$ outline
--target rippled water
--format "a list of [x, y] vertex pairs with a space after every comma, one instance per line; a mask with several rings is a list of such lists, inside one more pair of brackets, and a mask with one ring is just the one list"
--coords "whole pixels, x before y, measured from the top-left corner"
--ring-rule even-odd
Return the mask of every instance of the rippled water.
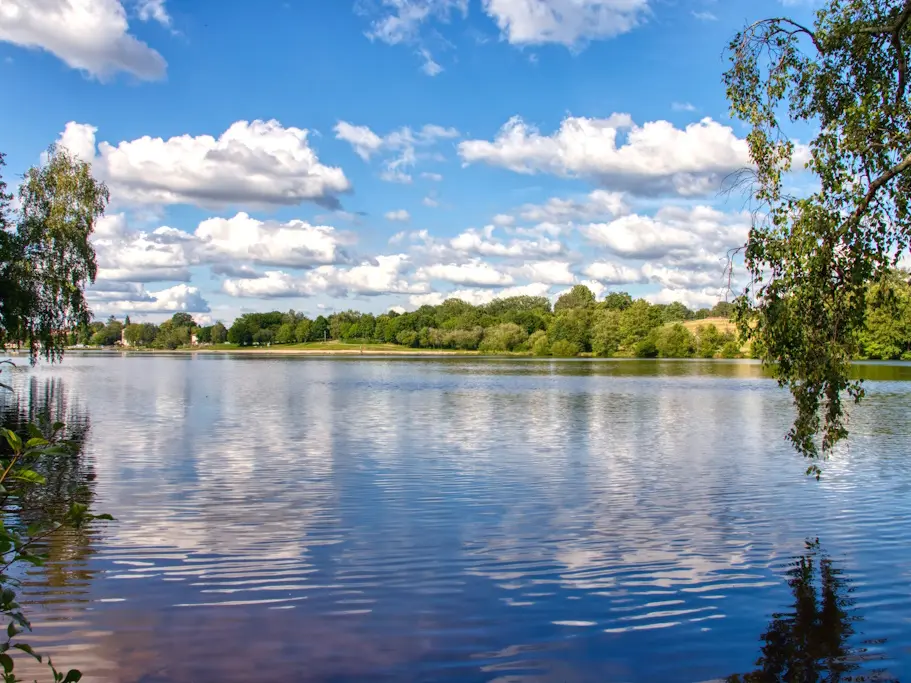
[[[842, 607], [814, 623], [823, 641], [822, 656], [873, 680], [911, 679], [911, 424], [911, 366], [866, 366], [868, 399], [852, 416], [853, 440], [826, 467], [820, 483], [803, 476], [806, 465], [781, 440], [791, 417], [789, 398], [753, 364], [740, 362], [567, 362], [467, 359], [347, 359], [205, 356], [72, 356], [61, 366], [16, 371], [19, 399], [44, 401], [87, 432], [77, 477], [90, 481], [93, 508], [118, 518], [97, 532], [55, 540], [48, 566], [28, 576], [25, 589], [36, 630], [32, 643], [100, 682], [401, 681], [705, 682], [755, 670], [764, 643], [788, 641], [814, 603], [793, 579], [796, 556], [825, 567], [824, 551], [844, 578], [826, 594]], [[805, 540], [820, 538], [820, 557], [805, 552]], [[767, 672], [754, 681], [780, 680]]]

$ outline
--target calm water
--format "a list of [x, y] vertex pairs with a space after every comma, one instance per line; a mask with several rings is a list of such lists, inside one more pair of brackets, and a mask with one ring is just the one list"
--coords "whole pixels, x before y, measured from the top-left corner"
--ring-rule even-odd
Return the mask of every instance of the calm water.
[[[750, 363], [297, 358], [205, 356], [97, 357], [71, 355], [60, 367], [16, 371], [19, 398], [44, 403], [86, 433], [83, 456], [63, 476], [88, 482], [93, 508], [118, 518], [99, 532], [58, 539], [50, 549], [53, 562], [26, 578], [26, 591], [36, 630], [31, 642], [99, 682], [405, 681], [704, 682], [753, 671], [766, 639], [780, 644], [820, 636], [816, 654], [855, 680], [911, 680], [911, 423], [911, 366], [865, 366], [869, 399], [852, 415], [853, 441], [825, 466], [820, 484], [803, 476], [805, 465], [781, 439], [791, 417], [789, 397]], [[828, 592], [818, 619], [805, 580], [821, 567]], [[821, 549], [805, 552], [805, 540], [819, 537]], [[804, 555], [803, 584], [793, 562]]]

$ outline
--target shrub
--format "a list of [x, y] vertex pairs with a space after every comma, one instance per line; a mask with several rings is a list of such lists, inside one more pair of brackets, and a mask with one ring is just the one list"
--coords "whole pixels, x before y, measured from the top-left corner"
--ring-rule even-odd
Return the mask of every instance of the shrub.
[[579, 344], [565, 340], [558, 340], [551, 345], [551, 354], [556, 357], [562, 357], [564, 358], [577, 356], [581, 350]]

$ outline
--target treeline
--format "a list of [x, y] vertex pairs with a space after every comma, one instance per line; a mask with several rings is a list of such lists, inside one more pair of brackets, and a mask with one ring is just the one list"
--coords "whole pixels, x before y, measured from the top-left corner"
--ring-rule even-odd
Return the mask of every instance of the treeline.
[[[729, 319], [734, 307], [726, 301], [694, 312], [679, 302], [664, 305], [633, 298], [626, 292], [611, 292], [600, 302], [587, 287], [579, 285], [560, 297], [552, 307], [548, 298], [525, 296], [498, 299], [479, 307], [454, 298], [435, 306], [425, 306], [408, 313], [389, 312], [379, 315], [348, 310], [311, 319], [296, 311], [243, 314], [228, 328], [220, 322], [200, 327], [188, 313], [178, 313], [162, 324], [121, 322], [111, 317], [106, 323], [94, 322], [70, 336], [70, 344], [105, 346], [119, 344], [122, 338], [132, 347], [170, 349], [196, 344], [232, 344], [243, 347], [329, 342], [360, 344], [386, 343], [414, 348], [477, 351], [488, 353], [528, 353], [533, 355], [567, 357], [586, 354], [602, 357], [737, 358], [744, 352], [730, 325], [697, 324], [707, 318]], [[868, 289], [866, 326], [856, 341], [858, 359], [911, 360], [911, 288], [906, 271], [895, 271]]]
[[741, 348], [731, 332], [721, 332], [713, 325], [697, 326], [694, 332], [678, 323], [714, 317], [729, 318], [733, 306], [722, 301], [710, 309], [690, 310], [681, 303], [653, 304], [623, 292], [611, 292], [600, 302], [587, 287], [579, 285], [560, 297], [553, 306], [547, 297], [522, 296], [498, 299], [479, 307], [457, 299], [450, 299], [437, 306], [425, 306], [408, 313], [389, 312], [379, 315], [348, 310], [311, 319], [296, 311], [243, 314], [227, 329], [221, 322], [208, 326], [197, 325], [190, 314], [178, 313], [160, 325], [110, 319], [106, 323], [96, 322], [74, 335], [72, 343], [105, 346], [120, 343], [121, 337], [132, 347], [173, 349], [192, 344], [220, 344], [226, 342], [242, 347], [281, 345], [331, 341], [358, 344], [386, 343], [414, 348], [462, 350], [489, 353], [529, 353], [540, 356], [568, 357], [586, 353], [602, 357], [738, 357]]
[[485, 305], [475, 306], [459, 299], [450, 299], [437, 306], [424, 306], [413, 312], [399, 314], [393, 311], [379, 315], [348, 310], [312, 320], [295, 312], [252, 313], [239, 317], [227, 331], [227, 340], [240, 346], [335, 341], [354, 343], [390, 343], [412, 348], [461, 350], [494, 353], [521, 352], [544, 356], [573, 356], [588, 352], [599, 356], [682, 357], [719, 355], [727, 343], [726, 355], [736, 355], [740, 350], [732, 334], [723, 334], [709, 324], [697, 335], [681, 325], [667, 327], [667, 323], [712, 317], [729, 317], [732, 305], [722, 302], [712, 308], [693, 312], [682, 304], [654, 305], [642, 299], [635, 300], [627, 293], [611, 293], [600, 303], [586, 286], [579, 285], [560, 297], [553, 306], [546, 297], [519, 296], [495, 300]]

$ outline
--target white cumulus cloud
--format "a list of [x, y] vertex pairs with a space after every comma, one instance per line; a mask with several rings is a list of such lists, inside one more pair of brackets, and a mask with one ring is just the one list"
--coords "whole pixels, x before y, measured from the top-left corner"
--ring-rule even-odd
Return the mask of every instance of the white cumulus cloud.
[[369, 296], [400, 293], [422, 293], [428, 291], [426, 283], [409, 283], [405, 277], [405, 273], [411, 265], [408, 256], [403, 254], [379, 255], [375, 259], [347, 268], [332, 266], [321, 266], [299, 276], [282, 271], [267, 271], [263, 277], [252, 279], [248, 278], [228, 279], [223, 282], [223, 291], [231, 296], [258, 298], [303, 297], [323, 293], [338, 297], [352, 295], [364, 295]]
[[586, 41], [609, 38], [629, 32], [645, 20], [649, 11], [648, 0], [484, 0], [483, 5], [486, 12], [497, 24], [506, 40], [513, 45], [536, 45], [551, 43], [574, 47]]
[[680, 130], [668, 121], [654, 121], [638, 126], [628, 114], [615, 114], [605, 119], [567, 117], [553, 135], [545, 135], [518, 117], [514, 117], [504, 125], [493, 140], [466, 140], [459, 143], [459, 153], [465, 163], [485, 163], [525, 174], [545, 173], [568, 177], [589, 177], [609, 188], [641, 194], [673, 193], [685, 196], [694, 196], [715, 191], [725, 176], [735, 170], [749, 166], [750, 162], [746, 141], [735, 135], [732, 129], [707, 117]]
[[622, 264], [604, 261], [597, 261], [588, 265], [583, 271], [585, 275], [592, 279], [607, 285], [633, 284], [643, 282], [645, 278], [642, 272], [638, 269]]
[[415, 277], [420, 280], [439, 280], [461, 285], [471, 285], [485, 287], [509, 285], [513, 283], [513, 277], [499, 270], [490, 264], [479, 260], [475, 260], [468, 263], [460, 264], [436, 264], [419, 268]]
[[331, 226], [312, 225], [302, 220], [292, 220], [287, 222], [261, 221], [241, 212], [231, 218], [211, 218], [201, 222], [193, 235], [200, 260], [209, 262], [230, 261], [247, 261], [253, 264], [292, 267], [307, 267], [340, 263], [349, 260], [343, 246], [344, 238]]
[[97, 313], [142, 313], [209, 312], [210, 308], [208, 303], [202, 296], [198, 288], [184, 284], [181, 284], [161, 290], [148, 292], [141, 288], [134, 288], [121, 292], [117, 295], [100, 299], [97, 304], [93, 304]]
[[[156, 80], [165, 77], [166, 60], [156, 51], [130, 33], [125, 8], [119, 0], [1, 0], [0, 5], [0, 40], [27, 48], [44, 50], [53, 54], [69, 66], [102, 80], [108, 79], [118, 72], [125, 72], [146, 80]], [[163, 5], [162, 1], [146, 0], [147, 5]]]
[[390, 211], [385, 214], [385, 218], [390, 221], [395, 222], [406, 222], [410, 220], [410, 215], [408, 211], [403, 209], [396, 210]]
[[607, 223], [592, 223], [579, 229], [589, 241], [602, 246], [620, 256], [639, 259], [657, 259], [669, 256], [680, 258], [698, 256], [703, 259], [707, 253], [721, 253], [745, 243], [750, 225], [750, 215], [745, 213], [727, 214], [707, 206], [698, 206], [690, 208], [671, 206], [660, 210], [653, 216], [631, 214]]
[[114, 199], [119, 202], [141, 204], [193, 204], [209, 208], [242, 205], [270, 208], [310, 201], [335, 208], [339, 203], [337, 195], [350, 191], [351, 185], [340, 168], [323, 165], [308, 144], [308, 130], [291, 127], [285, 128], [277, 120], [235, 122], [217, 138], [207, 135], [193, 136], [185, 135], [164, 139], [147, 136], [113, 145], [101, 141], [95, 154], [95, 127], [70, 121], [58, 142], [92, 163], [94, 172], [110, 185]]
[[440, 304], [447, 299], [454, 298], [463, 300], [474, 305], [480, 305], [489, 303], [495, 299], [499, 299], [517, 296], [547, 296], [552, 286], [546, 283], [531, 283], [529, 284], [507, 287], [500, 289], [463, 289], [448, 291], [435, 291], [422, 294], [413, 295], [409, 297], [409, 304], [414, 308], [426, 305], [436, 306]]

